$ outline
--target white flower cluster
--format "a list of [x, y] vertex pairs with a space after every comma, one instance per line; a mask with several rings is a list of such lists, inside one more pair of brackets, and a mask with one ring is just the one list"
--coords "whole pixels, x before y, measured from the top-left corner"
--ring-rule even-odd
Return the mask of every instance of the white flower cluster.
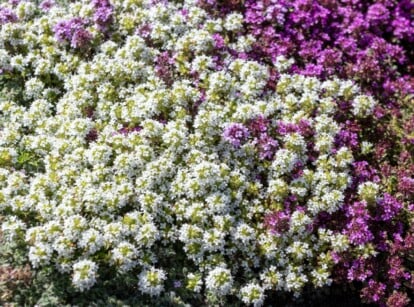
[[75, 286], [81, 291], [87, 290], [93, 286], [96, 282], [97, 273], [98, 267], [93, 261], [89, 260], [81, 260], [73, 265], [73, 276], [72, 281]]
[[142, 272], [139, 276], [139, 281], [138, 285], [141, 292], [148, 294], [152, 296], [157, 296], [162, 292], [164, 288], [163, 283], [164, 281], [167, 277], [164, 271], [160, 269], [156, 269], [152, 267], [148, 270], [146, 270]]
[[[264, 290], [282, 290], [298, 292], [309, 282], [319, 287], [330, 283], [331, 253], [346, 250], [348, 243], [345, 236], [333, 232], [317, 233], [309, 227], [320, 212], [337, 212], [344, 200], [344, 192], [351, 184], [350, 167], [354, 157], [346, 146], [333, 151], [339, 127], [333, 116], [338, 109], [335, 99], [352, 100], [356, 116], [370, 115], [373, 105], [370, 98], [358, 96], [358, 90], [352, 83], [336, 80], [320, 81], [314, 78], [283, 73], [291, 61], [280, 57], [274, 66], [282, 72], [275, 91], [266, 89], [269, 76], [267, 66], [251, 60], [237, 59], [224, 51], [219, 64], [213, 56], [215, 34], [227, 31], [238, 33], [242, 25], [242, 15], [235, 14], [213, 19], [193, 1], [112, 0], [114, 16], [110, 35], [99, 34], [92, 26], [89, 30], [94, 36], [93, 44], [83, 53], [58, 42], [53, 35], [53, 28], [60, 20], [75, 17], [91, 18], [92, 8], [82, 0], [64, 7], [56, 5], [46, 12], [27, 4], [18, 22], [2, 25], [0, 32], [0, 64], [7, 74], [24, 82], [24, 90], [21, 98], [10, 90], [0, 97], [0, 212], [11, 213], [2, 230], [12, 239], [22, 235], [30, 248], [29, 258], [33, 266], [55, 265], [61, 272], [72, 272], [73, 284], [83, 292], [96, 283], [99, 267], [115, 266], [121, 273], [135, 273], [140, 291], [151, 296], [160, 295], [166, 287], [171, 268], [166, 266], [177, 253], [185, 260], [182, 264], [187, 288], [197, 293], [204, 287], [218, 297], [237, 292], [244, 303], [259, 306], [264, 302]], [[260, 116], [268, 119], [267, 132], [278, 145], [263, 147], [271, 151], [271, 159], [260, 159], [260, 140], [249, 134], [237, 148], [222, 138], [223, 129], [233, 122], [248, 126]], [[266, 223], [268, 216], [283, 210], [284, 202], [289, 197], [295, 199], [284, 234], [275, 236], [272, 222]], [[279, 133], [281, 123], [296, 127], [306, 121], [312, 133], [308, 135], [299, 131]], [[358, 192], [363, 199], [375, 197], [376, 185], [366, 183]], [[224, 42], [229, 45], [248, 44], [253, 38], [241, 36], [237, 41]], [[242, 276], [243, 284], [235, 276]]]
[[221, 296], [227, 294], [231, 291], [233, 283], [233, 279], [230, 270], [223, 268], [219, 267], [210, 271], [207, 276], [206, 281], [206, 288], [210, 291]]

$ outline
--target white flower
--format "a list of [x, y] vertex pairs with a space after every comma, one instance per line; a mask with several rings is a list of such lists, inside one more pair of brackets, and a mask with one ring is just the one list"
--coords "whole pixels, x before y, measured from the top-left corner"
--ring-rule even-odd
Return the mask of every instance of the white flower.
[[140, 273], [138, 285], [141, 292], [147, 294], [151, 296], [159, 296], [164, 289], [164, 285], [163, 284], [167, 277], [165, 271], [161, 269], [157, 269], [153, 267]]
[[245, 223], [243, 223], [239, 225], [236, 230], [234, 236], [236, 240], [240, 240], [242, 243], [246, 245], [252, 242], [255, 238], [255, 232], [253, 228], [247, 224]]
[[379, 190], [379, 185], [373, 182], [364, 182], [358, 186], [358, 194], [361, 200], [363, 200], [369, 202], [373, 202], [377, 198]]
[[255, 307], [258, 307], [263, 305], [265, 297], [264, 293], [264, 289], [259, 285], [254, 283], [250, 283], [240, 289], [242, 301], [247, 304], [251, 304]]
[[53, 250], [51, 248], [48, 244], [41, 243], [37, 243], [36, 246], [31, 246], [29, 252], [29, 259], [35, 269], [41, 265], [45, 265], [49, 263], [52, 255]]
[[187, 276], [187, 288], [194, 292], [199, 293], [202, 287], [202, 279], [201, 274], [199, 274], [189, 273]]
[[123, 272], [129, 271], [131, 269], [137, 264], [136, 259], [138, 255], [138, 252], [134, 245], [130, 243], [126, 242], [120, 242], [117, 247], [112, 250], [111, 260], [115, 265], [119, 266], [120, 270]]
[[239, 13], [232, 13], [227, 15], [225, 20], [224, 25], [225, 29], [229, 31], [236, 31], [240, 30], [243, 24], [243, 16]]
[[233, 283], [233, 278], [229, 269], [226, 269], [221, 267], [217, 267], [209, 272], [206, 278], [206, 288], [213, 293], [218, 295], [223, 296], [227, 294], [231, 291]]
[[98, 267], [96, 263], [90, 260], [80, 260], [73, 265], [73, 274], [72, 281], [73, 285], [81, 291], [87, 290], [91, 288], [96, 282]]
[[352, 113], [357, 116], [360, 117], [366, 117], [372, 114], [375, 107], [377, 103], [373, 98], [372, 96], [362, 95], [358, 95], [353, 99], [352, 104], [353, 110], [352, 108]]
[[82, 233], [82, 236], [79, 242], [79, 246], [86, 249], [87, 253], [89, 254], [93, 254], [99, 250], [103, 245], [104, 243], [104, 239], [103, 237], [97, 230], [93, 229], [89, 229]]

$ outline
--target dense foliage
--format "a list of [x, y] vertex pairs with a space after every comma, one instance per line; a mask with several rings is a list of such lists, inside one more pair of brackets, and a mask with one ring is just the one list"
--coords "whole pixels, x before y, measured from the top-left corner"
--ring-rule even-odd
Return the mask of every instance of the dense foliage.
[[109, 304], [118, 305], [262, 305], [286, 298], [287, 293], [298, 299], [305, 293], [349, 285], [360, 290], [362, 301], [383, 306], [408, 306], [414, 287], [413, 264], [414, 252], [414, 127], [413, 78], [414, 4], [409, 1], [298, 1], [130, 0], [26, 1], [12, 0], [0, 5], [0, 215], [2, 220], [0, 258], [0, 303], [23, 305]]

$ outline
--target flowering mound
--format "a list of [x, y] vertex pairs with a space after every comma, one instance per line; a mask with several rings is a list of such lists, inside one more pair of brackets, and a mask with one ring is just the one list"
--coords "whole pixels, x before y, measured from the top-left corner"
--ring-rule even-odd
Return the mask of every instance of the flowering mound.
[[[243, 15], [236, 11], [215, 15], [195, 1], [77, 1], [66, 6], [46, 0], [38, 6], [29, 2], [12, 1], [0, 8], [0, 79], [2, 90], [0, 96], [1, 126], [0, 145], [0, 212], [4, 219], [2, 230], [7, 242], [19, 242], [18, 249], [26, 254], [34, 271], [47, 273], [72, 282], [69, 291], [83, 293], [107, 285], [110, 279], [119, 278], [136, 293], [131, 294], [149, 302], [190, 303], [263, 305], [267, 296], [278, 291], [300, 295], [305, 287], [318, 288], [351, 281], [365, 282], [361, 295], [370, 302], [409, 303], [404, 290], [412, 275], [405, 268], [401, 254], [410, 252], [413, 242], [409, 227], [412, 216], [408, 202], [391, 195], [367, 161], [373, 154], [373, 134], [360, 128], [373, 119], [378, 102], [375, 98], [362, 92], [355, 82], [334, 77], [322, 79], [290, 71], [296, 60], [277, 55], [270, 64], [245, 56], [255, 45], [254, 37], [243, 32]], [[389, 271], [384, 278], [376, 260], [386, 250]], [[388, 245], [387, 230], [393, 236], [393, 246]]]

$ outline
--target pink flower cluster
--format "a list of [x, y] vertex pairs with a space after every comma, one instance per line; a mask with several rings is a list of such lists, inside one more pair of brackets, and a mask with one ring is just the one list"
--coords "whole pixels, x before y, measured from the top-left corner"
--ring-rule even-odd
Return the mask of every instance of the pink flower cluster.
[[54, 28], [55, 38], [60, 42], [68, 42], [72, 48], [80, 48], [84, 47], [88, 45], [92, 38], [92, 34], [86, 29], [87, 21], [81, 18], [78, 17], [67, 20], [64, 20], [57, 23]]

